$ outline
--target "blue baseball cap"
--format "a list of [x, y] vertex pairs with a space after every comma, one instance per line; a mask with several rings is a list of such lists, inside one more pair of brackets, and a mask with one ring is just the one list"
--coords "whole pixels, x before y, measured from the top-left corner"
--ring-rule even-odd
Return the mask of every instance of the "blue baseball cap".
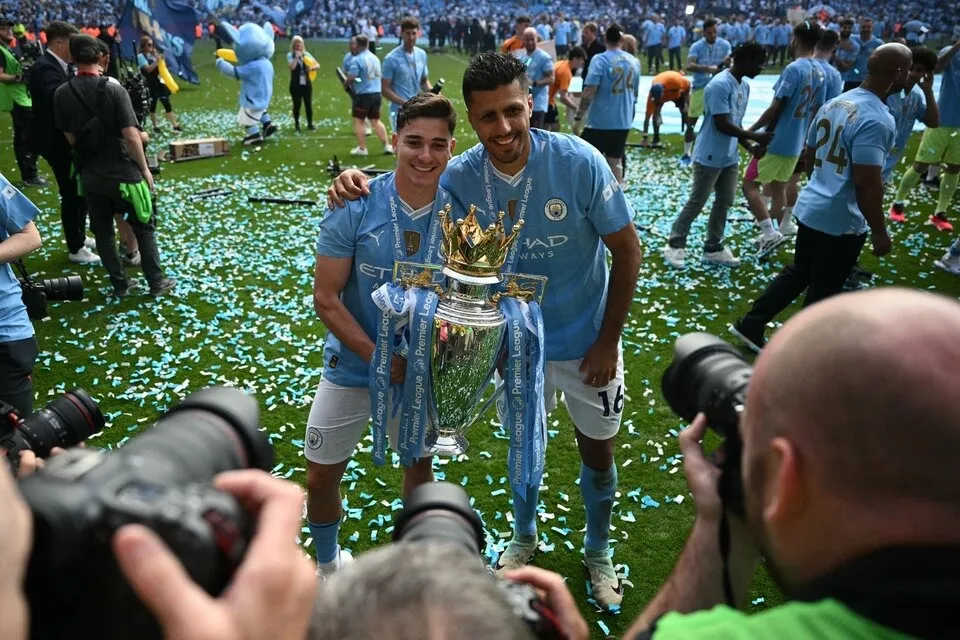
[[650, 89], [650, 95], [655, 99], [660, 99], [663, 94], [665, 89], [662, 84], [653, 84]]

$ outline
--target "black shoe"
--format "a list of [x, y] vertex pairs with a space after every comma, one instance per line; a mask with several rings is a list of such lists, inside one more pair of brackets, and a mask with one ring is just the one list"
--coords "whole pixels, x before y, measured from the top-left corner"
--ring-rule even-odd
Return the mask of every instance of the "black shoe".
[[150, 295], [154, 297], [158, 297], [174, 289], [177, 283], [175, 279], [169, 278], [164, 278], [150, 288]]
[[939, 190], [940, 184], [940, 176], [936, 175], [933, 179], [928, 180], [925, 176], [922, 181], [923, 185], [930, 189], [935, 191]]
[[272, 136], [277, 130], [277, 126], [270, 121], [263, 129], [263, 136], [264, 138]]
[[307, 126], [307, 129], [311, 131], [314, 131], [315, 129], [314, 125], [311, 123], [310, 122]]
[[43, 187], [48, 185], [48, 181], [41, 176], [36, 176], [32, 178], [23, 181], [24, 185], [34, 187]]
[[296, 133], [300, 133], [301, 131], [300, 125], [299, 124], [295, 124], [295, 131]]
[[139, 279], [127, 280], [126, 288], [115, 288], [113, 292], [113, 296], [120, 298], [141, 292], [141, 284]]
[[178, 133], [183, 131], [182, 127], [178, 125], [173, 127], [173, 131], [178, 132]]
[[262, 134], [258, 133], [248, 135], [244, 138], [242, 142], [243, 146], [254, 146], [262, 144], [264, 140]]
[[763, 334], [763, 330], [756, 331], [751, 329], [744, 325], [742, 318], [728, 327], [729, 331], [751, 350], [759, 354], [766, 344], [766, 339]]
[[858, 265], [855, 265], [851, 271], [851, 277], [855, 278], [859, 280], [866, 281], [872, 280], [874, 274], [862, 268]]

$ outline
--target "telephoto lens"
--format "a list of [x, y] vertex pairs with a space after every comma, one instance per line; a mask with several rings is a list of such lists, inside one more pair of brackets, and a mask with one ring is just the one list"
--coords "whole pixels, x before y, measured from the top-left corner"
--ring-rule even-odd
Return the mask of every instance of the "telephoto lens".
[[176, 555], [193, 581], [214, 597], [222, 593], [240, 563], [253, 530], [250, 517], [233, 497], [213, 488], [210, 481], [220, 472], [247, 468], [272, 469], [273, 451], [259, 424], [259, 410], [256, 400], [235, 389], [215, 387], [193, 394], [125, 446], [105, 453], [76, 448], [48, 460], [44, 468], [20, 482], [20, 490], [33, 513], [34, 541], [25, 587], [30, 611], [32, 636], [47, 638], [161, 638], [160, 628], [119, 572], [110, 545], [114, 532], [124, 524], [137, 523], [153, 529]]
[[447, 482], [434, 482], [417, 486], [405, 502], [404, 508], [397, 517], [392, 539], [397, 542], [449, 542], [475, 554], [483, 553], [484, 535], [482, 522], [471, 506], [469, 497], [461, 487]]
[[80, 276], [73, 275], [73, 276], [62, 277], [47, 279], [40, 281], [47, 299], [52, 302], [61, 301], [79, 301], [84, 299], [84, 289], [82, 280]]
[[105, 424], [103, 416], [96, 402], [82, 389], [77, 388], [67, 392], [44, 408], [19, 422], [11, 439], [11, 445], [8, 449], [8, 457], [12, 466], [16, 469], [20, 451], [31, 450], [40, 458], [47, 458], [54, 447], [69, 448], [85, 440], [91, 435], [102, 430]]

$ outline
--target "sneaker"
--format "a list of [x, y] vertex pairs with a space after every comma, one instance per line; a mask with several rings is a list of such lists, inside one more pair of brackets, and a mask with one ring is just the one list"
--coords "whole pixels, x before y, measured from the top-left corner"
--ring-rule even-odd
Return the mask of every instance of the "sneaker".
[[328, 563], [318, 564], [316, 572], [317, 577], [322, 581], [324, 581], [340, 570], [354, 562], [351, 552], [339, 548], [337, 557], [332, 561]]
[[387, 154], [391, 154], [391, 155], [395, 153], [394, 147], [389, 143], [387, 143], [384, 148], [384, 153]]
[[507, 547], [500, 555], [494, 568], [495, 573], [502, 576], [507, 571], [521, 568], [527, 565], [535, 554], [538, 544], [537, 536], [533, 536], [530, 540], [521, 540], [515, 535], [509, 542]]
[[364, 157], [368, 156], [368, 151], [366, 148], [362, 148], [358, 146], [350, 150], [350, 155], [355, 156], [364, 156]]
[[607, 610], [621, 605], [623, 597], [623, 585], [613, 565], [609, 553], [596, 554], [586, 550], [584, 558], [584, 563], [588, 570], [593, 598], [601, 608]]
[[960, 255], [952, 255], [948, 252], [940, 259], [935, 261], [934, 265], [943, 270], [956, 276], [960, 276]]
[[858, 265], [855, 265], [851, 270], [851, 275], [859, 280], [864, 281], [871, 281], [875, 274], [871, 272], [864, 269]]
[[244, 138], [242, 142], [243, 146], [254, 146], [262, 144], [264, 140], [260, 133], [257, 133], [248, 135]]
[[138, 249], [132, 253], [124, 253], [122, 259], [123, 264], [131, 266], [141, 266], [141, 255]]
[[900, 203], [894, 203], [891, 207], [888, 213], [888, 216], [891, 221], [898, 222], [905, 222], [905, 213], [904, 204]]
[[725, 247], [719, 251], [707, 252], [703, 252], [702, 261], [704, 264], [721, 266], [726, 267], [736, 267], [740, 265], [740, 261], [732, 253], [729, 248]]
[[791, 217], [786, 222], [778, 226], [778, 231], [783, 235], [788, 237], [797, 236], [798, 228], [791, 215]]
[[274, 123], [270, 122], [264, 126], [263, 131], [263, 137], [266, 138], [271, 136], [275, 134], [278, 129]]
[[101, 260], [99, 256], [92, 251], [87, 246], [83, 246], [75, 253], [70, 253], [69, 256], [70, 261], [77, 264], [91, 265], [92, 264], [99, 264]]
[[953, 226], [949, 221], [945, 212], [938, 212], [929, 218], [928, 224], [935, 226], [939, 230], [948, 232], [953, 230]]
[[788, 238], [778, 231], [775, 231], [773, 235], [769, 236], [761, 235], [757, 242], [757, 256], [758, 260], [766, 257], [786, 242]]
[[940, 186], [940, 176], [936, 175], [933, 179], [928, 180], [925, 176], [922, 180], [922, 184], [926, 187], [933, 191], [938, 191]]
[[96, 242], [95, 238], [87, 237], [85, 237], [84, 244], [85, 247], [92, 250], [96, 248]]
[[747, 330], [744, 326], [741, 319], [734, 324], [728, 326], [729, 332], [738, 338], [743, 344], [756, 353], [759, 354], [765, 345], [766, 341], [762, 329], [759, 333]]
[[126, 287], [122, 288], [115, 288], [113, 292], [113, 296], [120, 298], [128, 296], [140, 292], [142, 287], [141, 282], [137, 279], [127, 281]]
[[368, 127], [365, 127], [365, 135], [368, 136], [372, 135], [373, 131], [371, 127], [370, 126], [366, 126]]
[[686, 251], [685, 248], [675, 248], [667, 246], [663, 251], [663, 258], [666, 263], [676, 268], [684, 268], [685, 264], [685, 255]]
[[852, 272], [844, 282], [843, 290], [848, 292], [861, 290], [868, 288], [868, 284], [866, 282], [859, 280]]
[[176, 280], [171, 278], [163, 278], [157, 283], [150, 287], [150, 295], [154, 297], [158, 297], [174, 289], [176, 285]]
[[683, 154], [678, 163], [683, 167], [689, 167], [693, 161], [690, 156], [686, 154]]
[[33, 178], [28, 180], [24, 180], [23, 183], [24, 185], [32, 187], [43, 187], [48, 185], [48, 181], [41, 176], [36, 176]]

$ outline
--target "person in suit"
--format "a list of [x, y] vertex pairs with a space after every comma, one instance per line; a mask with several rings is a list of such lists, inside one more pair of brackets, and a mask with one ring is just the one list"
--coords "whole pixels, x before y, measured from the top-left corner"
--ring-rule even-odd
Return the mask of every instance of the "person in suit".
[[80, 264], [94, 264], [101, 260], [91, 249], [95, 242], [85, 234], [86, 220], [86, 206], [83, 198], [79, 195], [77, 181], [72, 176], [72, 160], [71, 149], [63, 134], [55, 128], [53, 97], [56, 89], [66, 81], [71, 72], [72, 57], [69, 48], [69, 37], [79, 32], [77, 28], [64, 22], [55, 21], [46, 26], [47, 49], [33, 65], [29, 77], [29, 90], [33, 101], [30, 139], [36, 154], [45, 159], [52, 169], [59, 189], [61, 210], [61, 222], [71, 261]]

